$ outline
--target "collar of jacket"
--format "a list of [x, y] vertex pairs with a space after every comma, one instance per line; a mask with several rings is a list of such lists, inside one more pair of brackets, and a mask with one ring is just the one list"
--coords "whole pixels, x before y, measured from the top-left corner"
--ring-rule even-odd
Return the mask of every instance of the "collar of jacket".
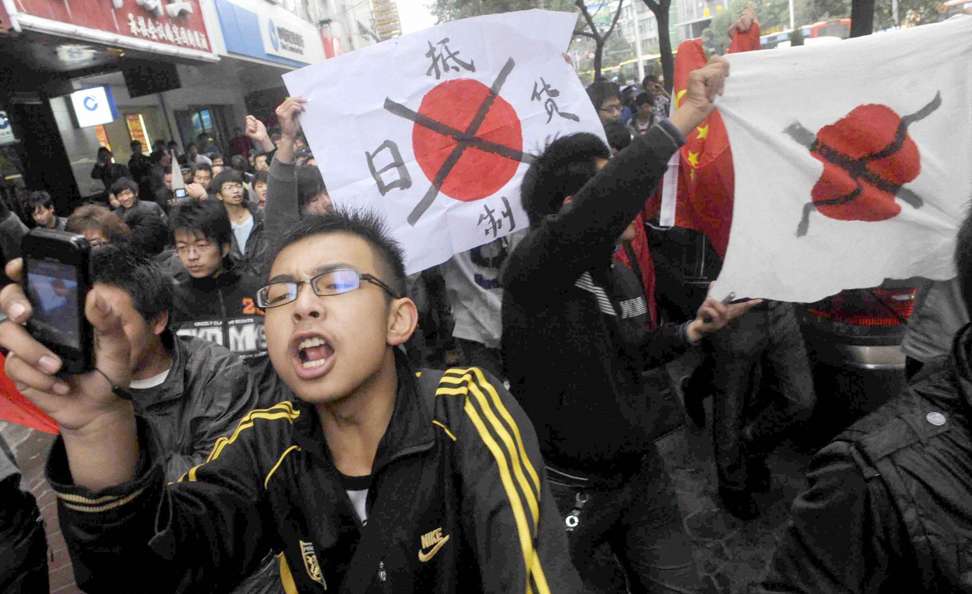
[[[395, 348], [396, 367], [398, 383], [396, 399], [389, 425], [379, 443], [372, 469], [372, 477], [376, 476], [383, 467], [402, 457], [426, 451], [432, 448], [435, 438], [430, 409], [423, 404], [422, 397], [417, 390], [416, 376], [405, 355]], [[330, 463], [331, 459], [323, 432], [315, 409], [312, 405], [297, 399], [298, 407], [301, 413], [294, 425], [294, 437], [297, 444], [305, 451], [326, 460]]]
[[145, 408], [180, 399], [184, 391], [184, 370], [187, 358], [186, 345], [189, 339], [176, 337], [167, 329], [160, 335], [164, 345], [168, 350], [172, 359], [172, 363], [166, 380], [159, 386], [142, 390], [134, 389], [129, 391], [141, 407]]
[[192, 288], [202, 291], [210, 291], [223, 288], [237, 282], [240, 277], [240, 273], [233, 269], [233, 265], [228, 256], [223, 259], [224, 271], [216, 277], [195, 278], [190, 277], [188, 282]]

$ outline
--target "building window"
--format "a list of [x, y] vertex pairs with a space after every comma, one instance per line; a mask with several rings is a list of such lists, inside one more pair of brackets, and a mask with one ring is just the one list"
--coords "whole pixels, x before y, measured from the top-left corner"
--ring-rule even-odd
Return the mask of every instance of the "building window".
[[152, 146], [150, 137], [141, 114], [127, 114], [125, 117], [130, 139], [141, 143], [143, 152], [150, 152]]

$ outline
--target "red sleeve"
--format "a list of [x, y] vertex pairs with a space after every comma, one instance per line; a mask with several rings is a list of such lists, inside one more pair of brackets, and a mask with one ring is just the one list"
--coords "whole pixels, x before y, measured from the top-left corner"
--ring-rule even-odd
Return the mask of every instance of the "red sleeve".
[[728, 49], [728, 53], [732, 53], [758, 50], [761, 48], [760, 39], [760, 30], [758, 22], [754, 22], [748, 31], [744, 32], [734, 31], [732, 37], [731, 43]]

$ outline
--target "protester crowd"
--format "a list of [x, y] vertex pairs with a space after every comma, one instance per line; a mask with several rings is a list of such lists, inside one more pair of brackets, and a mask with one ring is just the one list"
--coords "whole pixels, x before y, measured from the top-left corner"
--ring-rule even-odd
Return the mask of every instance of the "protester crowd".
[[[610, 141], [585, 132], [553, 139], [529, 165], [520, 192], [530, 227], [459, 255], [432, 270], [406, 277], [401, 250], [375, 214], [334, 208], [317, 164], [300, 132], [303, 99], [289, 97], [276, 109], [277, 129], [249, 115], [224, 148], [203, 134], [180, 153], [177, 142], [132, 143], [132, 159], [124, 166], [102, 147], [90, 176], [104, 183], [104, 197], [62, 213], [44, 190], [24, 192], [0, 204], [0, 247], [6, 267], [1, 296], [0, 347], [7, 353], [6, 374], [61, 427], [46, 468], [79, 586], [89, 592], [420, 592], [605, 592], [597, 547], [608, 546], [631, 592], [695, 592], [703, 589], [669, 475], [655, 446], [659, 392], [668, 381], [664, 365], [694, 348], [704, 362], [682, 384], [686, 417], [695, 425], [711, 424], [721, 507], [743, 521], [762, 513], [752, 494], [771, 488], [767, 456], [811, 415], [817, 398], [793, 304], [761, 300], [681, 302], [693, 314], [679, 320], [659, 306], [662, 267], [651, 256], [652, 213], [645, 208], [672, 156], [712, 110], [730, 68], [716, 58], [692, 74], [676, 108], [655, 76], [628, 88], [597, 81], [587, 91]], [[972, 477], [968, 305], [972, 300], [972, 218], [963, 225], [956, 258], [960, 278], [931, 288], [906, 340], [911, 381], [906, 391], [844, 433], [816, 455], [761, 592], [969, 592]], [[92, 282], [85, 312], [97, 335], [95, 370], [78, 376], [59, 375], [60, 361], [28, 334], [19, 240], [34, 226], [82, 234], [92, 247]], [[0, 441], [0, 591], [45, 592], [45, 549], [33, 498], [25, 492], [9, 449]], [[753, 393], [773, 394], [754, 408]], [[711, 419], [701, 402], [712, 396]]]

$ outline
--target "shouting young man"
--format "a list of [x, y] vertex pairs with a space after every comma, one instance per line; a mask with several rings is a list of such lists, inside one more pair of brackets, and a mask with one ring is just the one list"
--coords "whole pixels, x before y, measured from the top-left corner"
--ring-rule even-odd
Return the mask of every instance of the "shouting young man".
[[183, 481], [166, 486], [151, 426], [136, 417], [131, 403], [117, 395], [130, 381], [128, 344], [114, 304], [97, 288], [88, 295], [86, 313], [96, 332], [96, 370], [79, 376], [59, 377], [60, 361], [23, 328], [31, 309], [18, 285], [10, 285], [0, 293], [0, 305], [10, 320], [0, 323], [0, 346], [11, 350], [6, 371], [28, 397], [59, 422], [61, 434], [48, 461], [48, 477], [58, 495], [59, 516], [81, 587], [89, 591], [159, 591], [221, 591], [257, 565], [266, 546], [278, 552], [285, 592], [577, 592], [581, 587], [568, 558], [563, 526], [554, 506], [532, 426], [502, 385], [476, 368], [414, 374], [400, 349], [417, 327], [416, 305], [405, 295], [405, 274], [401, 252], [372, 215], [336, 213], [305, 218], [283, 237], [271, 263], [268, 283], [259, 291], [259, 305], [266, 309], [268, 348], [274, 371], [297, 398], [247, 414], [231, 434], [217, 442], [206, 463], [191, 469]]

